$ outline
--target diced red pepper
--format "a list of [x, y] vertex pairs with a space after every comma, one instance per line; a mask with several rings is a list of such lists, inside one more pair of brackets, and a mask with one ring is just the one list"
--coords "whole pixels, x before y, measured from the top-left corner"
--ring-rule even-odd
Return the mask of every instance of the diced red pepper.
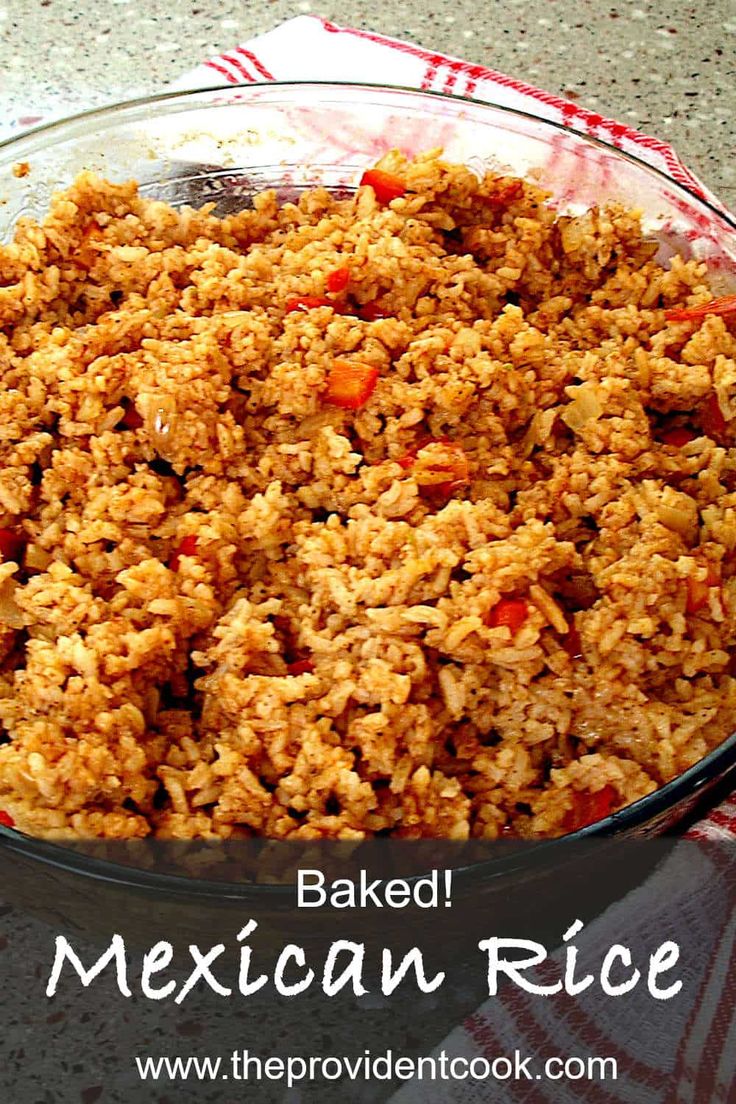
[[292, 662], [287, 665], [287, 670], [289, 675], [294, 676], [300, 675], [304, 673], [310, 673], [314, 671], [314, 664], [312, 660], [306, 658]]
[[529, 609], [526, 601], [522, 599], [502, 598], [490, 612], [489, 619], [489, 625], [493, 628], [506, 625], [510, 630], [513, 637], [527, 619]]
[[680, 448], [692, 441], [696, 439], [696, 433], [684, 426], [676, 427], [666, 432], [661, 435], [661, 442], [666, 445]]
[[711, 314], [723, 316], [736, 313], [736, 293], [724, 296], [718, 297], [698, 306], [671, 309], [665, 311], [665, 320], [670, 321], [698, 321]]
[[171, 556], [168, 562], [169, 568], [173, 571], [178, 571], [180, 564], [180, 558], [183, 556], [193, 556], [196, 551], [198, 540], [197, 536], [193, 534], [189, 534], [183, 538]]
[[329, 298], [311, 295], [304, 295], [295, 297], [288, 299], [285, 305], [285, 309], [286, 313], [291, 313], [297, 311], [302, 311], [304, 312], [324, 306], [333, 306], [332, 302]]
[[328, 292], [337, 293], [344, 291], [349, 282], [350, 276], [350, 269], [346, 265], [328, 273], [326, 280], [326, 285]]
[[715, 563], [709, 563], [707, 569], [706, 579], [698, 580], [691, 577], [687, 578], [686, 612], [691, 615], [697, 613], [708, 604], [710, 588], [719, 586], [721, 581], [721, 574], [720, 565]]
[[512, 202], [522, 197], [523, 191], [523, 182], [519, 179], [512, 179], [505, 183], [499, 185], [492, 194], [478, 197], [483, 203], [496, 209], [501, 209], [506, 207]]
[[619, 794], [612, 785], [608, 784], [597, 791], [574, 792], [572, 796], [573, 803], [571, 809], [567, 812], [563, 821], [563, 828], [568, 832], [575, 831], [601, 820], [611, 814], [620, 802]]
[[10, 828], [15, 827], [15, 822], [12, 816], [4, 810], [0, 810], [0, 825]]
[[144, 425], [144, 421], [134, 405], [128, 400], [123, 400], [123, 404], [125, 409], [123, 416], [118, 424], [129, 430], [136, 430], [140, 428]]
[[327, 402], [344, 409], [356, 410], [364, 406], [373, 393], [380, 373], [377, 368], [357, 362], [340, 359], [335, 359], [327, 379], [327, 387], [324, 397]]
[[7, 528], [0, 528], [0, 554], [4, 561], [14, 561], [19, 563], [22, 559], [27, 542], [25, 536]]
[[406, 193], [406, 187], [403, 181], [393, 174], [377, 169], [371, 169], [364, 172], [360, 181], [361, 186], [372, 186], [377, 200], [381, 203], [388, 204], [393, 200], [402, 196]]
[[711, 393], [705, 403], [703, 409], [701, 419], [704, 431], [710, 436], [720, 437], [724, 432], [727, 424], [719, 404], [716, 393]]
[[377, 300], [362, 305], [358, 311], [359, 316], [362, 320], [370, 322], [391, 317], [390, 313], [386, 312], [379, 304]]
[[562, 641], [562, 646], [566, 653], [574, 660], [583, 658], [582, 645], [580, 634], [575, 624], [572, 623]]

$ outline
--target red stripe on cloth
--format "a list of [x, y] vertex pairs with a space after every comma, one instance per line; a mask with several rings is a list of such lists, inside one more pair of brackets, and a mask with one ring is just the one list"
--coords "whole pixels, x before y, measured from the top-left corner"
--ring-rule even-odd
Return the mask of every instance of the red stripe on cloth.
[[[487, 1059], [491, 1060], [506, 1053], [507, 1048], [503, 1046], [499, 1038], [494, 1033], [490, 1021], [480, 1012], [469, 1017], [463, 1025], [469, 1034], [473, 1042]], [[518, 1093], [518, 1085], [506, 1082], [504, 1088], [506, 1098], [521, 1103]]]
[[[593, 1010], [583, 1008], [576, 998], [564, 994], [556, 998], [553, 1015], [556, 1022], [577, 1040], [582, 1040], [592, 1053], [605, 1055], [615, 1059], [620, 1069], [625, 1071], [627, 1077], [653, 1090], [661, 1084], [662, 1072], [639, 1060], [616, 1039], [602, 1029], [601, 1024], [595, 1021]], [[541, 965], [540, 972], [546, 984], [553, 984], [560, 966], [549, 961]], [[526, 1014], [531, 1018], [540, 1006], [530, 1004]], [[601, 1104], [604, 1098], [596, 1093], [596, 1103]], [[550, 1043], [559, 1044], [559, 1039], [550, 1039]], [[521, 1023], [527, 1024], [528, 1020], [524, 1018]]]
[[736, 838], [736, 803], [733, 798], [729, 798], [720, 805], [708, 811], [702, 818], [685, 833], [686, 837], [692, 839], [708, 839], [713, 837], [709, 833], [709, 829], [717, 829], [717, 835], [722, 838], [729, 837]]
[[240, 54], [250, 61], [253, 67], [260, 76], [267, 80], [275, 80], [274, 76], [264, 65], [253, 51], [249, 50], [242, 46], [237, 46], [234, 51]]
[[227, 79], [231, 83], [236, 84], [241, 83], [238, 77], [234, 75], [225, 67], [213, 59], [211, 59], [204, 62], [204, 66], [211, 68]]
[[423, 90], [431, 88], [439, 70], [446, 64], [447, 60], [444, 55], [438, 54], [429, 54], [427, 60], [427, 68], [424, 75], [421, 86]]
[[[532, 1003], [526, 995], [508, 986], [501, 991], [497, 999], [502, 1010], [506, 1027], [511, 1026], [514, 1037], [523, 1040], [524, 1046], [533, 1053], [541, 1054], [551, 1041], [545, 1027], [537, 1022], [531, 1014]], [[489, 1058], [502, 1052], [499, 1050], [500, 1040], [494, 1033], [488, 1020], [481, 1012], [465, 1021], [465, 1026], [478, 1044]], [[544, 969], [539, 969], [540, 980], [545, 980]]]
[[230, 54], [220, 54], [220, 60], [228, 62], [241, 76], [242, 80], [252, 83], [255, 79], [243, 62], [239, 58], [234, 57]]
[[451, 66], [443, 86], [443, 92], [450, 93], [453, 89], [457, 81], [459, 74], [457, 69]]
[[[715, 1071], [708, 1068], [710, 1059], [706, 1063], [701, 1056], [708, 1050], [707, 1045], [699, 1055], [700, 1061], [697, 1071], [692, 1067], [687, 1056], [693, 1031], [700, 1021], [699, 1039], [709, 1039], [715, 1036], [712, 1028], [724, 999], [729, 1002], [731, 1018], [733, 1013], [733, 985], [736, 981], [733, 976], [735, 955], [732, 947], [726, 979], [716, 979], [715, 984], [719, 987], [718, 1002], [715, 1012], [709, 1016], [704, 1011], [708, 990], [714, 985], [713, 968], [702, 980], [689, 1017], [678, 1052], [674, 1081], [678, 1091], [675, 1101], [691, 1101], [695, 1104], [714, 1099], [710, 1096], [700, 1095], [704, 1080], [713, 1077]], [[729, 916], [721, 926], [718, 937], [714, 943], [715, 948], [720, 948], [724, 941], [724, 937], [732, 923]], [[729, 939], [733, 945], [733, 935]], [[725, 1036], [721, 1035], [721, 1044]]]
[[473, 66], [469, 63], [430, 51], [415, 44], [391, 38], [374, 32], [342, 27], [318, 15], [311, 15], [310, 18], [316, 19], [328, 32], [338, 34], [345, 34], [373, 42], [416, 57], [429, 62], [433, 61], [439, 64], [456, 62], [463, 70], [467, 68], [485, 68], [481, 66]]
[[734, 1016], [734, 992], [736, 988], [736, 952], [732, 949], [726, 974], [722, 981], [722, 987], [719, 1001], [708, 1032], [695, 1079], [696, 1100], [715, 1101], [726, 1098], [720, 1095], [724, 1086], [718, 1086], [718, 1071], [724, 1051], [724, 1042], [727, 1037]]
[[[517, 1015], [509, 1015], [509, 1002], [504, 1004], [503, 1009], [515, 1043], [539, 1060], [560, 1054], [563, 1049], [561, 1041], [542, 1030], [533, 1030], [532, 1026], [541, 1027], [538, 1021], [531, 1016], [532, 1002], [525, 1002], [523, 998], [513, 1002], [519, 1006]], [[503, 1043], [494, 1032], [488, 1019], [482, 1011], [466, 1019], [463, 1026], [475, 1044], [489, 1060], [508, 1053], [508, 1045]], [[556, 1084], [551, 1084], [549, 1091], [555, 1095], [547, 1096], [540, 1085], [535, 1086], [536, 1092], [529, 1097], [529, 1086], [521, 1082], [504, 1082], [504, 1099], [532, 1102], [536, 1104], [549, 1104], [556, 1099]], [[595, 1104], [621, 1104], [621, 1096], [610, 1094], [602, 1085], [596, 1085]], [[627, 1052], [619, 1062], [620, 1068], [630, 1074], [629, 1056]], [[599, 1051], [594, 1048], [591, 1052], [616, 1057], [609, 1051]], [[661, 1082], [661, 1073], [658, 1080], [655, 1074], [652, 1082], [655, 1086]]]
[[707, 822], [732, 831], [736, 830], [736, 812], [728, 812], [720, 808], [716, 808], [709, 813], [707, 818]]
[[500, 1053], [501, 1047], [500, 1040], [494, 1033], [488, 1018], [482, 1012], [478, 1012], [465, 1019], [464, 1026], [478, 1047], [485, 1052], [486, 1056]]
[[420, 85], [420, 90], [426, 90], [430, 89], [437, 72], [437, 65], [428, 63], [426, 67], [425, 72]]
[[589, 1048], [590, 1053], [603, 1054], [616, 1060], [619, 1068], [640, 1086], [645, 1086], [650, 1089], [654, 1098], [655, 1090], [662, 1085], [662, 1069], [651, 1066], [635, 1057], [630, 1051], [625, 1049], [618, 1040], [603, 1030], [592, 1018], [591, 1013], [582, 1009], [574, 998], [564, 998], [555, 1008], [555, 1014], [576, 1039], [583, 1042]]

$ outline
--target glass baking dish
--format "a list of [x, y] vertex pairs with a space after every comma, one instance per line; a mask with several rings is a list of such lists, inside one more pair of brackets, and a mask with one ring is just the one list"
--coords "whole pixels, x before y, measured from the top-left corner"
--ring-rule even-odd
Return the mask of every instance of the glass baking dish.
[[[488, 170], [531, 178], [550, 191], [552, 203], [565, 213], [613, 202], [641, 209], [646, 232], [659, 242], [659, 258], [664, 262], [676, 251], [705, 261], [716, 294], [736, 290], [736, 225], [730, 216], [641, 161], [605, 143], [525, 113], [445, 95], [391, 87], [314, 82], [233, 86], [157, 96], [89, 112], [34, 130], [0, 144], [0, 241], [8, 240], [19, 217], [43, 218], [52, 194], [68, 185], [81, 170], [92, 170], [113, 180], [137, 179], [143, 194], [177, 206], [213, 203], [218, 214], [242, 208], [263, 188], [275, 188], [283, 199], [317, 184], [346, 193], [356, 188], [363, 170], [392, 147], [410, 156], [440, 146], [448, 160], [462, 162], [480, 174]], [[736, 732], [702, 761], [649, 796], [575, 833], [574, 837], [652, 835], [667, 831], [689, 814], [713, 786], [726, 786], [736, 767]], [[252, 886], [169, 873], [155, 873], [117, 862], [110, 849], [79, 848], [33, 839], [0, 825], [0, 840], [9, 853], [51, 867], [142, 888], [232, 897], [252, 892]], [[563, 841], [543, 841], [538, 845], [548, 855]]]

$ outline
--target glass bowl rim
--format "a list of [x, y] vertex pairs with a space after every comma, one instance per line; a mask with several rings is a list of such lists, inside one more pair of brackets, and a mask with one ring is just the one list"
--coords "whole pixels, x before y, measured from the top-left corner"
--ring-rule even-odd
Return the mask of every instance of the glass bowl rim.
[[[78, 112], [31, 127], [0, 141], [0, 164], [25, 142], [46, 134], [60, 135], [72, 124], [125, 114], [126, 110], [242, 90], [275, 88], [295, 91], [300, 88], [365, 90], [380, 93], [405, 92], [420, 100], [435, 99], [486, 108], [573, 136], [585, 145], [601, 148], [653, 176], [712, 214], [736, 233], [736, 216], [714, 205], [710, 200], [643, 159], [604, 140], [564, 124], [521, 109], [466, 96], [397, 84], [345, 81], [293, 80], [226, 83], [162, 92], [124, 100]], [[245, 900], [253, 895], [280, 901], [293, 892], [293, 886], [212, 880], [155, 872], [78, 852], [56, 841], [30, 836], [0, 823], [0, 846], [55, 868], [95, 880], [144, 891], [199, 898]], [[716, 780], [736, 764], [736, 730], [699, 761], [651, 793], [596, 822], [561, 837], [529, 841], [529, 852], [538, 860], [580, 840], [594, 838], [607, 839], [639, 827], [688, 798], [695, 798], [703, 786]], [[455, 869], [456, 876], [481, 876], [512, 871], [519, 859], [495, 857]], [[232, 103], [212, 106], [233, 107]]]
[[[710, 782], [714, 783], [736, 764], [736, 730], [720, 744], [695, 764], [652, 792], [598, 821], [563, 836], [529, 841], [509, 841], [508, 854], [502, 854], [507, 844], [502, 843], [498, 856], [453, 868], [453, 876], [462, 880], [492, 878], [511, 873], [519, 867], [519, 851], [512, 845], [525, 843], [525, 855], [537, 864], [547, 856], [562, 858], [565, 849], [569, 850], [582, 840], [614, 841], [616, 837], [641, 826], [688, 798], [696, 799], [701, 788]], [[173, 897], [246, 901], [254, 897], [284, 903], [294, 892], [294, 884], [220, 881], [177, 874], [155, 872], [74, 850], [64, 843], [31, 836], [0, 824], [0, 846], [48, 866], [79, 876], [144, 892], [167, 893]], [[421, 875], [413, 875], [405, 879], [410, 883]], [[117, 841], [99, 840], [113, 847]], [[487, 841], [491, 847], [500, 841]], [[94, 839], [79, 842], [96, 843]]]
[[[584, 143], [602, 149], [658, 178], [670, 188], [685, 194], [697, 204], [704, 207], [736, 232], [736, 215], [724, 207], [717, 206], [708, 198], [687, 185], [675, 180], [662, 170], [642, 158], [611, 143], [566, 124], [518, 108], [448, 92], [417, 88], [401, 84], [328, 80], [275, 80], [216, 84], [160, 92], [114, 102], [67, 115], [21, 131], [0, 141], [0, 163], [11, 148], [42, 135], [61, 131], [73, 124], [123, 114], [126, 110], [170, 102], [174, 103], [204, 95], [254, 89], [275, 89], [294, 90], [301, 88], [365, 90], [371, 92], [402, 92], [421, 99], [433, 99], [467, 104], [477, 108], [487, 107], [506, 115], [537, 123], [556, 131], [569, 134]], [[233, 103], [213, 106], [232, 107]]]

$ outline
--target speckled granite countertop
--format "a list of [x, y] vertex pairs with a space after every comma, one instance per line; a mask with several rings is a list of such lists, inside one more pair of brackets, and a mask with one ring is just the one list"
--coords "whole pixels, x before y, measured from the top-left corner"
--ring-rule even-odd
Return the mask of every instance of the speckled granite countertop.
[[144, 5], [132, 0], [0, 0], [0, 120], [70, 112], [158, 90], [207, 56], [272, 27], [295, 15], [313, 11], [348, 26], [373, 29], [492, 66], [670, 141], [685, 160], [726, 203], [736, 206], [736, 11], [733, 0], [713, 0], [708, 4], [639, 0], [493, 0], [485, 5], [473, 0], [405, 0], [318, 2], [286, 0], [148, 0]]

